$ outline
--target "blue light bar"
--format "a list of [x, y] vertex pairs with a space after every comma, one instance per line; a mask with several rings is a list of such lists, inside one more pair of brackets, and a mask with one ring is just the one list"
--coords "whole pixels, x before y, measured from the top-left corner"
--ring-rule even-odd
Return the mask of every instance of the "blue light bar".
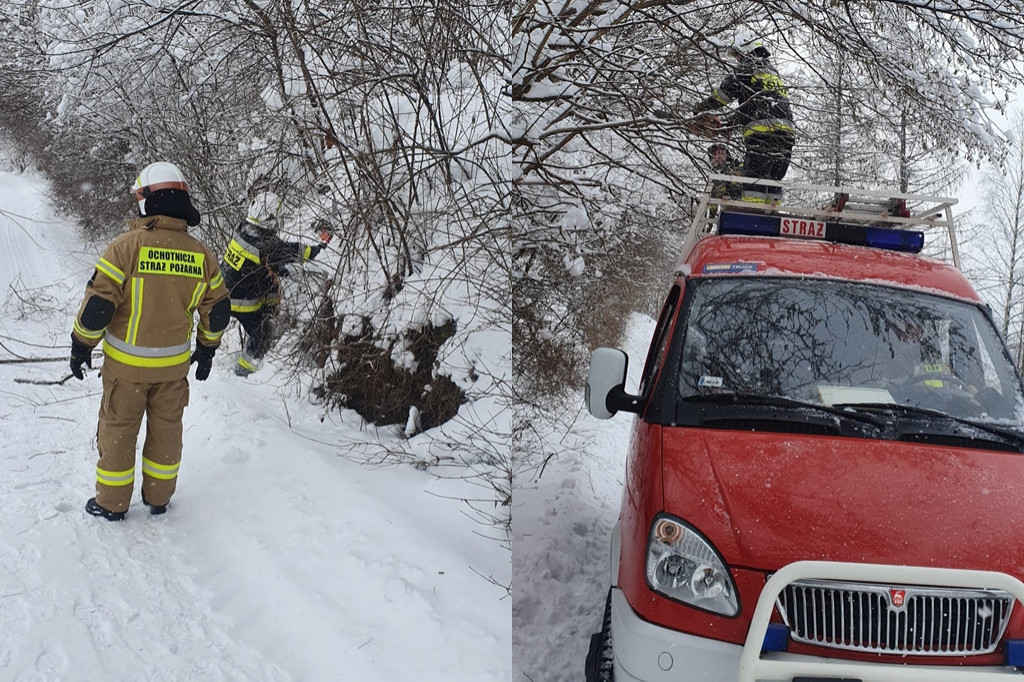
[[1006, 665], [1011, 666], [1015, 666], [1019, 667], [1024, 666], [1024, 640], [1007, 640], [1005, 644]]
[[786, 651], [788, 647], [790, 631], [788, 627], [780, 623], [770, 623], [767, 628], [762, 647], [762, 652], [777, 652]]
[[719, 234], [775, 236], [780, 235], [780, 219], [774, 216], [755, 214], [748, 214], [728, 212], [722, 212], [719, 221], [718, 230]]
[[917, 253], [922, 250], [924, 243], [924, 233], [920, 231], [891, 229], [878, 227], [865, 227], [865, 246]]
[[[815, 221], [786, 217], [788, 234], [798, 238], [815, 238], [833, 242], [906, 252], [917, 253], [922, 250], [924, 243], [924, 235], [922, 231], [880, 226], [869, 226], [856, 224]], [[787, 236], [782, 229], [783, 219], [778, 216], [767, 214], [752, 214], [723, 211], [719, 218], [718, 233], [726, 235], [773, 236]], [[795, 224], [816, 226], [813, 230], [793, 232]], [[824, 235], [820, 233], [824, 226]]]

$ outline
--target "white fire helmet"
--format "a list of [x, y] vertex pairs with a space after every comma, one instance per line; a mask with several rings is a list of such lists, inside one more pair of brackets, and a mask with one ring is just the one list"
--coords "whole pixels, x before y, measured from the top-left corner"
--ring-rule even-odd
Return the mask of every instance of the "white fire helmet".
[[182, 173], [175, 165], [167, 162], [156, 162], [149, 165], [142, 170], [131, 188], [132, 193], [138, 201], [140, 215], [146, 216], [145, 207], [146, 199], [154, 192], [164, 189], [176, 189], [188, 193], [188, 186]]
[[761, 40], [753, 33], [745, 29], [739, 29], [735, 35], [732, 49], [738, 53], [744, 55], [752, 53], [756, 49], [763, 46]]
[[256, 195], [250, 205], [246, 218], [247, 221], [255, 225], [263, 227], [274, 227], [281, 212], [283, 204], [282, 200], [274, 192], [263, 192]]

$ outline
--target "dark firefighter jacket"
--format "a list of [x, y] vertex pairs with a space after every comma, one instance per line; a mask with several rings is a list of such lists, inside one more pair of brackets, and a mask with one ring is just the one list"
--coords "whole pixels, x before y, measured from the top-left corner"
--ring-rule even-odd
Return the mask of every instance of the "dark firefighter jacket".
[[736, 101], [737, 109], [731, 120], [742, 127], [744, 137], [759, 133], [793, 131], [794, 127], [788, 93], [780, 77], [767, 59], [742, 60], [734, 72], [729, 76], [714, 90], [714, 94], [696, 105], [694, 113], [715, 109]]
[[290, 263], [306, 261], [310, 258], [311, 247], [298, 242], [285, 242], [278, 237], [274, 230], [257, 226], [242, 220], [227, 248], [221, 265], [225, 282], [230, 294], [232, 312], [253, 312], [262, 308], [267, 299], [275, 297], [277, 292], [277, 280], [284, 272], [284, 266]]
[[105, 357], [104, 372], [138, 383], [155, 383], [180, 379], [188, 374], [195, 311], [199, 313], [197, 342], [216, 349], [230, 319], [226, 290], [215, 256], [204, 244], [188, 234], [186, 221], [161, 215], [154, 215], [129, 221], [129, 231], [112, 240], [97, 263], [74, 324], [73, 333], [79, 342], [95, 347], [102, 338]]

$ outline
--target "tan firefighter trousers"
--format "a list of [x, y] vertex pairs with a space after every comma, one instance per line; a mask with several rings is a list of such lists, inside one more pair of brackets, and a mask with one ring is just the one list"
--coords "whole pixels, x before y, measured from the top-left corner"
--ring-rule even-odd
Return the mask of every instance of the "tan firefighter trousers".
[[174, 493], [182, 448], [182, 417], [189, 398], [188, 378], [148, 384], [132, 383], [104, 372], [102, 376], [103, 389], [97, 434], [99, 457], [97, 468], [96, 501], [103, 508], [116, 512], [126, 511], [131, 503], [136, 464], [136, 443], [142, 420], [146, 416], [147, 427], [142, 454], [143, 493], [146, 501], [153, 505], [165, 505]]

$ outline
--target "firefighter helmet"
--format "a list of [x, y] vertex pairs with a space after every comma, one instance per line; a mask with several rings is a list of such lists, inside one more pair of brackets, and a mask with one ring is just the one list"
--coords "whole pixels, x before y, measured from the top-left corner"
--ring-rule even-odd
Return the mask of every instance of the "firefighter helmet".
[[746, 29], [740, 29], [735, 35], [731, 50], [741, 59], [766, 59], [770, 57], [770, 53], [764, 46], [760, 38], [753, 33]]
[[154, 192], [164, 189], [174, 189], [188, 192], [188, 186], [181, 171], [173, 164], [166, 162], [156, 162], [149, 165], [142, 170], [130, 189], [139, 203], [139, 210], [141, 215], [147, 215], [145, 208], [146, 199]]
[[249, 207], [246, 220], [255, 225], [263, 227], [274, 227], [281, 212], [283, 204], [282, 200], [274, 192], [261, 192], [255, 196]]
[[130, 189], [138, 204], [140, 216], [165, 215], [185, 220], [190, 226], [199, 225], [200, 215], [191, 203], [188, 186], [183, 174], [174, 164], [166, 162], [156, 162], [147, 166], [142, 170]]

